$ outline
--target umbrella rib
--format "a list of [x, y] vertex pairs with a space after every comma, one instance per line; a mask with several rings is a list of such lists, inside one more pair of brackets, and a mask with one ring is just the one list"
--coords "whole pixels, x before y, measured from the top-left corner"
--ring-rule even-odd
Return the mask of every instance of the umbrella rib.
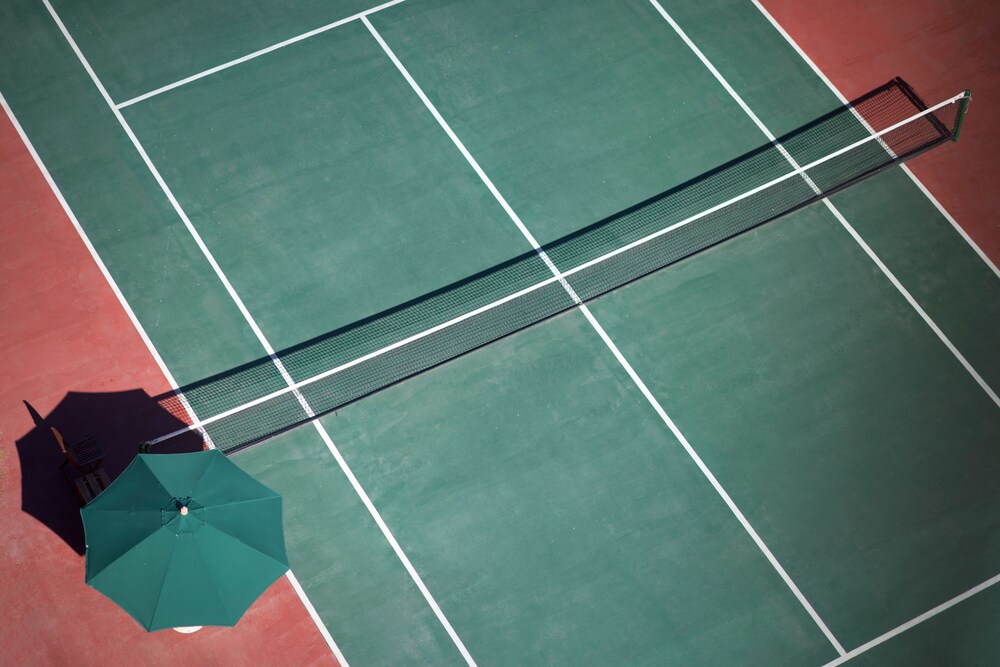
[[150, 618], [149, 626], [146, 627], [148, 631], [156, 618], [160, 599], [162, 597], [165, 587], [167, 577], [166, 574], [169, 570], [175, 554], [176, 550], [172, 544], [169, 557], [163, 571], [164, 573], [160, 583], [160, 587], [153, 605], [153, 612]]
[[209, 529], [229, 539], [234, 541], [259, 554], [271, 561], [288, 569], [288, 564], [277, 559], [267, 553], [212, 524], [207, 524], [202, 530]]
[[[126, 473], [140, 460], [137, 456], [126, 468], [120, 475], [113, 480], [111, 486], [94, 500], [94, 501], [83, 510], [91, 514], [110, 512], [129, 512], [133, 511], [133, 507], [124, 507], [120, 508], [114, 507], [106, 508], [102, 505], [110, 504], [109, 498], [116, 497], [108, 492], [115, 490], [114, 483], [126, 475]], [[146, 465], [146, 469], [150, 474], [151, 480], [158, 488], [167, 499], [174, 498], [173, 494], [169, 491], [155, 472]], [[152, 495], [157, 495], [156, 490], [147, 488], [144, 493]], [[138, 474], [133, 471], [132, 475]]]
[[[140, 539], [106, 563], [101, 569], [103, 570], [117, 563], [119, 559], [126, 555], [133, 547], [144, 542], [163, 529], [163, 525], [151, 526], [151, 530]], [[134, 514], [129, 510], [101, 510], [98, 512], [93, 512], [91, 516], [98, 514]], [[87, 531], [87, 522], [85, 519], [83, 523], [84, 538], [86, 539]], [[90, 545], [88, 539], [87, 549], [89, 553]], [[146, 510], [151, 512], [154, 510]]]
[[272, 500], [276, 498], [281, 498], [280, 494], [273, 493], [273, 495], [254, 498], [250, 498], [238, 500], [225, 500], [227, 501], [208, 505], [201, 505], [207, 510], [216, 509], [233, 505], [235, 505], [256, 502], [267, 500]]
[[101, 568], [100, 572], [94, 575], [87, 583], [96, 579], [99, 574], [103, 573], [116, 564], [123, 558], [128, 555], [131, 551], [140, 546], [165, 528], [159, 526], [140, 540], [136, 542], [127, 549], [118, 555], [113, 559], [104, 564]]
[[192, 486], [192, 497], [196, 494], [209, 469], [215, 465], [216, 458], [213, 457], [208, 459], [207, 464], [203, 467], [193, 485]]
[[[232, 619], [233, 614], [228, 604], [225, 596], [220, 594], [217, 583], [212, 576], [213, 592], [215, 593], [220, 605], [225, 611], [227, 617], [227, 621]], [[202, 558], [203, 562], [208, 563], [212, 562], [202, 548], [202, 545], [195, 539], [194, 544]], [[208, 572], [211, 569], [206, 568]], [[210, 528], [210, 526], [206, 526], [206, 528]]]

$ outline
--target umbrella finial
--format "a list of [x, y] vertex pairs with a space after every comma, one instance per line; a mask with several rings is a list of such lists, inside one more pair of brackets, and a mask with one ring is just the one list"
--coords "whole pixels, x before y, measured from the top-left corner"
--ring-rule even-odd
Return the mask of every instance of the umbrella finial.
[[186, 516], [189, 512], [188, 506], [184, 505], [180, 507], [180, 513], [182, 516]]

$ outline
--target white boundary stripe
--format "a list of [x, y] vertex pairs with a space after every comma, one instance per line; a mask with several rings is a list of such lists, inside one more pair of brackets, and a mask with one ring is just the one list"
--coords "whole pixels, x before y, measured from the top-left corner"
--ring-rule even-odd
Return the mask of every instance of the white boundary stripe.
[[[997, 394], [980, 376], [935, 323], [917, 303], [909, 293], [847, 222], [845, 218], [827, 198], [822, 201], [835, 216], [906, 300], [910, 303], [943, 343], [996, 405], [1000, 408], [1000, 399]], [[781, 148], [775, 136], [749, 107], [742, 98], [674, 20], [662, 7], [657, 0], [649, 0], [652, 4], [686, 44], [770, 141]], [[793, 166], [798, 167], [790, 155], [782, 147], [782, 152]], [[815, 184], [810, 183], [815, 190]]]
[[761, 552], [812, 619], [831, 643], [840, 655], [845, 655], [845, 650], [810, 603], [724, 488], [665, 411], [636, 372], [591, 313], [586, 305], [582, 305], [581, 310], [641, 392], [719, 495]]
[[433, 597], [420, 576], [387, 526], [368, 495], [364, 490], [328, 434], [318, 420], [313, 422], [317, 431], [335, 458], [355, 490], [369, 511], [399, 559], [459, 651], [466, 662], [471, 667], [476, 667], [475, 661]]
[[[906, 165], [902, 165], [903, 170], [945, 218], [999, 279], [1000, 277], [1000, 270], [967, 233]], [[836, 96], [842, 103], [847, 103], [847, 99], [772, 15], [767, 10], [759, 0], [751, 0], [755, 6], [814, 72]]]
[[[287, 383], [294, 382], [285, 367], [276, 357], [272, 348], [219, 265], [157, 169], [120, 111], [115, 106], [109, 94], [60, 18], [48, 0], [43, 0], [48, 11], [114, 115], [179, 217], [233, 300], [258, 339], [261, 343]], [[312, 416], [310, 408], [300, 394], [295, 393], [304, 410]]]
[[1000, 398], [952, 343], [949, 339], [890, 270], [849, 223], [835, 206], [827, 199], [823, 199], [824, 203], [831, 212], [870, 258], [903, 296], [927, 325], [939, 338], [994, 403], [1000, 409]]
[[[100, 92], [165, 194], [191, 234], [264, 348], [288, 383], [294, 382], [280, 361], [274, 354], [274, 350], [250, 314], [157, 170], [120, 112], [116, 107], [96, 74], [48, 0], [43, 0], [44, 4], [70, 46]], [[475, 665], [466, 649], [414, 568], [365, 492], [321, 423], [314, 420], [314, 426], [370, 512], [383, 534], [444, 627], [470, 665]], [[313, 417], [312, 409], [298, 391], [293, 391], [307, 413]], [[330, 644], [331, 649], [336, 654], [341, 653], [335, 644]], [[328, 631], [321, 630], [325, 639], [332, 638]], [[312, 619], [317, 622], [320, 617], [316, 616]]]
[[975, 595], [1000, 582], [1000, 573], [961, 594], [941, 604], [862, 645], [842, 656], [828, 663], [823, 667], [835, 667], [844, 663], [898, 635], [936, 616], [963, 601]]
[[359, 19], [405, 1], [403, 0], [390, 0], [390, 1], [369, 9], [333, 22], [283, 41], [179, 80], [135, 97], [116, 105], [116, 108], [121, 109], [221, 71], [314, 36]]
[[178, 384], [157, 350], [98, 253], [34, 147], [3, 95], [0, 92], [0, 103], [29, 153], [94, 261], [151, 355], [166, 380], [178, 396], [192, 423], [192, 427], [183, 431], [186, 432], [193, 429], [198, 422], [197, 416], [183, 395], [178, 390]]
[[581, 303], [580, 299], [564, 280], [558, 269], [512, 208], [451, 128], [421, 88], [415, 81], [368, 19], [365, 15], [360, 19], [438, 123], [446, 133], [491, 193], [523, 235], [529, 242], [553, 274], [563, 285], [577, 303]]
[[[836, 649], [842, 656], [845, 651], [772, 553], [731, 498], [701, 459], [605, 331], [586, 305], [578, 302], [580, 310], [616, 358], [647, 400], [708, 480], [764, 555]], [[447, 123], [385, 42], [367, 19], [362, 19], [375, 38], [408, 82], [471, 165], [527, 239], [544, 258], [545, 256], [537, 242], [466, 149]], [[550, 262], [551, 271], [561, 279], [563, 274]], [[565, 281], [561, 280], [573, 297], [578, 298]]]
[[[677, 229], [801, 174], [809, 182], [814, 191], [820, 191], [804, 173], [866, 143], [877, 141], [881, 143], [881, 137], [963, 97], [964, 92], [912, 116], [801, 167], [795, 166], [792, 171], [725, 201], [591, 260], [565, 271], [555, 270], [553, 277], [534, 284], [442, 323], [330, 369], [197, 422], [189, 426], [155, 438], [148, 443], [154, 445], [183, 434], [195, 428], [201, 428], [311, 384], [416, 341], [535, 291], [558, 281], [567, 286], [564, 279]], [[554, 269], [554, 265], [548, 261], [549, 270]]]
[[214, 447], [208, 434], [198, 426], [198, 419], [194, 410], [183, 393], [179, 391], [178, 384], [157, 350], [101, 258], [43, 162], [1, 92], [0, 103], [34, 161], [93, 259], [163, 375], [179, 400], [191, 423], [184, 431], [198, 430], [209, 446]]
[[909, 168], [906, 164], [900, 166], [919, 189], [937, 209], [941, 215], [945, 218], [970, 246], [993, 273], [1000, 279], [1000, 268], [994, 263], [939, 201]]
[[286, 577], [310, 616], [319, 631], [342, 667], [350, 667], [346, 659], [326, 627], [315, 608], [312, 604], [294, 573], [289, 569], [286, 574]]

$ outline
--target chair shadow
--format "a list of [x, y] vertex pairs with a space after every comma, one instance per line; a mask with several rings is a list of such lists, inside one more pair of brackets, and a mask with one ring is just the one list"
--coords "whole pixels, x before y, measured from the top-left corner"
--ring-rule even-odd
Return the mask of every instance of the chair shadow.
[[[89, 435], [94, 436], [106, 455], [102, 465], [112, 481], [123, 471], [139, 452], [138, 444], [152, 432], [175, 430], [184, 426], [183, 422], [142, 389], [133, 389], [128, 391], [99, 393], [69, 392], [51, 412], [41, 416], [26, 399], [24, 403], [35, 424], [34, 428], [15, 442], [21, 468], [22, 510], [44, 524], [81, 555], [85, 552], [85, 542], [79, 502], [68, 480], [77, 472], [72, 464], [62, 465], [66, 461], [50, 429], [54, 427], [60, 430], [68, 441], [76, 442]], [[202, 438], [193, 432], [172, 440], [157, 449], [155, 453], [173, 453], [199, 451], [204, 448]]]

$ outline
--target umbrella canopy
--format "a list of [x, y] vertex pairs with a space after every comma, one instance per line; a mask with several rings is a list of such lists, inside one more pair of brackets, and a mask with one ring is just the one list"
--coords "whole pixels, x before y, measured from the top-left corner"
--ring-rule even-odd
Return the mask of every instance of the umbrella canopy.
[[180, 626], [234, 625], [257, 597], [288, 569], [281, 519], [281, 497], [248, 475], [217, 450], [182, 454], [140, 454], [100, 496], [81, 510], [86, 538], [86, 582], [118, 604], [149, 631]]

